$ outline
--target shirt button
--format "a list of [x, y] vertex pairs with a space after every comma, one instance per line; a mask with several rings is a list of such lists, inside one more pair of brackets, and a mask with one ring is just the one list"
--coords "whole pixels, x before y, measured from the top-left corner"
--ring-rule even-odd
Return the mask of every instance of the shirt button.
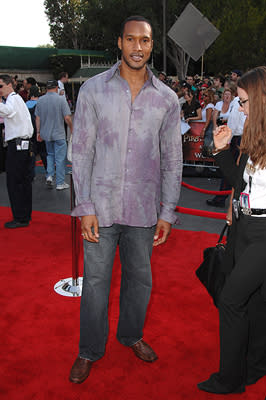
[[128, 149], [128, 152], [131, 153], [131, 149]]

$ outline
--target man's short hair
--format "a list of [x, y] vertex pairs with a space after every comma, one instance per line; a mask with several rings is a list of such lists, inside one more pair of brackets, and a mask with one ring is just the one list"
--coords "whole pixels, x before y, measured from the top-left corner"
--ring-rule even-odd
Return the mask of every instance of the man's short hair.
[[65, 77], [68, 77], [68, 72], [64, 72], [66, 71], [62, 72], [59, 74], [59, 80], [60, 80]]
[[238, 77], [240, 77], [242, 76], [242, 72], [238, 69], [235, 69], [231, 71], [233, 72], [231, 73], [235, 73]]
[[7, 85], [11, 83], [12, 85], [12, 78], [11, 76], [6, 74], [2, 74], [1, 76], [0, 74], [0, 79]]
[[40, 93], [38, 87], [35, 85], [31, 86], [31, 87], [29, 91], [29, 98], [34, 97], [39, 97], [40, 95]]
[[136, 15], [135, 16], [131, 16], [127, 18], [122, 22], [120, 30], [120, 36], [122, 39], [124, 32], [124, 30], [126, 23], [133, 21], [141, 22], [145, 22], [150, 25], [151, 29], [151, 34], [153, 38], [153, 30], [151, 22], [146, 18], [142, 16]]
[[58, 83], [57, 80], [48, 80], [46, 85], [47, 89], [52, 89], [58, 87]]
[[222, 85], [224, 85], [225, 79], [225, 78], [222, 74], [218, 74], [214, 76], [214, 79], [219, 79]]
[[36, 85], [36, 81], [35, 78], [31, 77], [27, 77], [29, 78], [26, 78], [27, 83], [32, 85]]

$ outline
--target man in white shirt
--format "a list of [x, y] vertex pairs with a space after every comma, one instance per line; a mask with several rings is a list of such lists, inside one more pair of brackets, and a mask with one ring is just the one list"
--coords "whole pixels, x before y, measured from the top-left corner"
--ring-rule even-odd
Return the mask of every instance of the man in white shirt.
[[246, 117], [242, 111], [239, 111], [239, 98], [237, 95], [233, 100], [231, 104], [231, 111], [229, 115], [227, 124], [232, 131], [231, 147], [231, 151], [233, 152], [235, 160], [236, 160], [239, 154], [239, 148], [240, 144]]
[[66, 97], [65, 89], [64, 84], [68, 82], [68, 79], [69, 77], [67, 72], [62, 72], [59, 74], [58, 87], [58, 94], [60, 95], [64, 95]]
[[14, 92], [12, 84], [12, 77], [8, 75], [0, 75], [0, 117], [4, 118], [5, 130], [5, 140], [8, 144], [6, 164], [7, 184], [8, 193], [13, 216], [13, 220], [4, 224], [5, 228], [16, 228], [28, 226], [31, 219], [32, 205], [32, 179], [31, 175], [32, 165], [30, 143], [30, 139], [33, 133], [33, 128], [29, 111], [22, 98]]

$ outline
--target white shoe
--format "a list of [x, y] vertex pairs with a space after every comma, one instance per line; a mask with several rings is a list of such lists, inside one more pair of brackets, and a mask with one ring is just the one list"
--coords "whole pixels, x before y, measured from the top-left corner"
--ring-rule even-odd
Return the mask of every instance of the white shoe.
[[64, 182], [65, 183], [56, 186], [57, 191], [58, 190], [62, 190], [67, 189], [70, 187], [69, 184], [68, 184]]
[[46, 184], [50, 187], [54, 186], [53, 185], [53, 177], [52, 176], [48, 176], [46, 180]]

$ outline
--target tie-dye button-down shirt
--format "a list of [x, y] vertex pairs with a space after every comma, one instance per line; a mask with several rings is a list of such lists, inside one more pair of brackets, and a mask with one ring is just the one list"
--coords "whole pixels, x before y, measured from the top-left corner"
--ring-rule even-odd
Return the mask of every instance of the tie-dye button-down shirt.
[[180, 127], [180, 112], [177, 94], [160, 81], [148, 70], [149, 77], [132, 104], [129, 84], [119, 75], [119, 62], [109, 70], [90, 79], [83, 84], [79, 93], [74, 120], [74, 126], [72, 156], [72, 167], [76, 198], [76, 206], [72, 212], [72, 216], [96, 215], [100, 226], [107, 227], [114, 223], [131, 226], [148, 227], [155, 225], [159, 218], [171, 223], [175, 223], [177, 219], [174, 211], [178, 201], [180, 192], [182, 168], [182, 151]]

